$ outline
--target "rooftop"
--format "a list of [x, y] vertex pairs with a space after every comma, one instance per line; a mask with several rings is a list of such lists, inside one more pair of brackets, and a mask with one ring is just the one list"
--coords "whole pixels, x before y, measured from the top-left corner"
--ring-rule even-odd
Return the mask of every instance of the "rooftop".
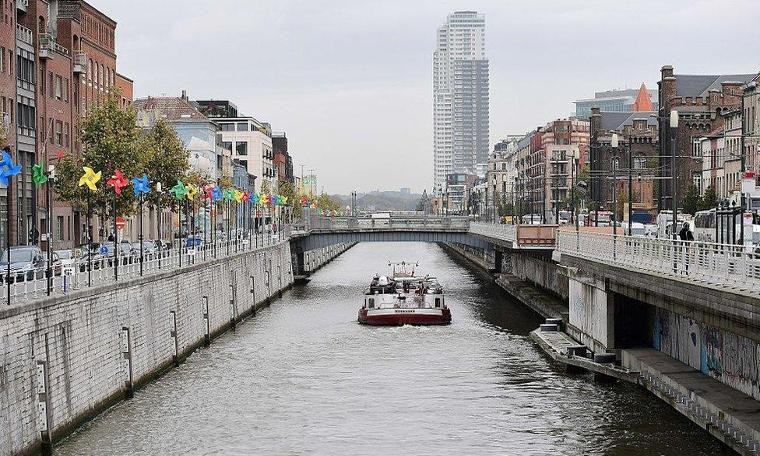
[[208, 121], [208, 118], [201, 113], [190, 101], [182, 97], [148, 97], [134, 100], [133, 105], [137, 111], [154, 112], [160, 113], [163, 119], [171, 122], [194, 121]]
[[676, 79], [676, 95], [687, 97], [703, 97], [707, 96], [709, 91], [716, 90], [720, 91], [722, 82], [738, 82], [744, 84], [754, 79], [758, 75], [754, 73], [752, 74], [709, 75], [673, 75]]

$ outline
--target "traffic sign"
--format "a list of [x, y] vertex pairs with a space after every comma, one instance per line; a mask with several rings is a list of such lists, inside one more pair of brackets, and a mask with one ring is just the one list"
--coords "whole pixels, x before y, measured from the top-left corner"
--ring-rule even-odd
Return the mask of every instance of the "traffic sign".
[[126, 223], [124, 218], [119, 216], [120, 217], [116, 217], [116, 226], [118, 230], [122, 230], [124, 227]]

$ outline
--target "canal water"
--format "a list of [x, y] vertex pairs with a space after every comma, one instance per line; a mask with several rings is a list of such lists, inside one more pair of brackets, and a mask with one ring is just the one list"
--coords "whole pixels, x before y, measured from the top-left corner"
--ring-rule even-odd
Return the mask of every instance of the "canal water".
[[[181, 366], [136, 393], [134, 398], [107, 411], [54, 449], [56, 455], [160, 455], [449, 455], [680, 455], [721, 454], [721, 448], [711, 437], [654, 397], [629, 384], [599, 384], [586, 374], [569, 375], [545, 357], [527, 336], [542, 320], [494, 286], [488, 279], [455, 262], [438, 245], [418, 243], [369, 243], [356, 246], [313, 275], [310, 284], [294, 288], [259, 314], [213, 342], [210, 348], [198, 350]], [[419, 260], [421, 271], [437, 275], [446, 288], [448, 305], [452, 308], [453, 324], [443, 327], [374, 328], [357, 325], [356, 316], [363, 290], [374, 272], [386, 273], [388, 260]]]

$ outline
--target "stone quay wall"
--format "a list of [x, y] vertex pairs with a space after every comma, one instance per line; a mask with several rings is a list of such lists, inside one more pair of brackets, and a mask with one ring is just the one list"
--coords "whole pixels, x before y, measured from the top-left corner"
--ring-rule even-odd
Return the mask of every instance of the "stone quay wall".
[[[116, 403], [132, 396], [134, 390], [174, 366], [200, 346], [209, 344], [214, 337], [230, 329], [293, 284], [293, 274], [289, 241], [285, 241], [269, 247], [157, 274], [125, 281], [108, 289], [101, 288], [80, 290], [64, 298], [54, 298], [0, 310], [0, 455], [31, 454], [49, 451], [52, 443], [65, 437], [82, 424]], [[312, 252], [310, 267], [315, 270], [351, 246], [342, 244]]]

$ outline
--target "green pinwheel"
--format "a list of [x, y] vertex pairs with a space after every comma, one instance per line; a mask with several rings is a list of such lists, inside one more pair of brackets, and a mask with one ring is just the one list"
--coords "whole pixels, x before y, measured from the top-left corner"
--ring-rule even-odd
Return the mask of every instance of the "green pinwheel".
[[224, 200], [225, 200], [230, 202], [235, 200], [235, 191], [232, 189], [225, 189], [224, 192]]
[[181, 199], [185, 198], [188, 192], [188, 190], [184, 183], [180, 180], [178, 180], [176, 185], [170, 189], [170, 193], [172, 193], [176, 199]]
[[32, 165], [33, 174], [32, 179], [35, 185], [40, 186], [48, 181], [48, 176], [45, 174], [43, 165], [39, 164]]

